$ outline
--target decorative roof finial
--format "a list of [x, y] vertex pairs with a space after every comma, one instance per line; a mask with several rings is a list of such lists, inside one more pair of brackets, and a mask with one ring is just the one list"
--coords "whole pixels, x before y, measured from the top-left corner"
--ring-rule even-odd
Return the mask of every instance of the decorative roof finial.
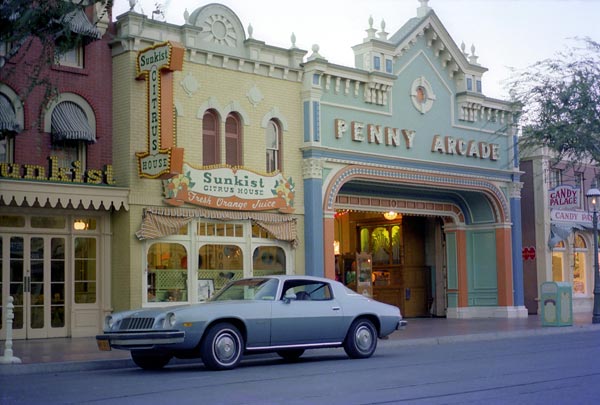
[[369, 23], [369, 27], [366, 31], [367, 33], [367, 37], [362, 41], [367, 42], [372, 39], [375, 38], [375, 34], [377, 30], [374, 28], [373, 27], [373, 18], [374, 17], [370, 16], [368, 21]]
[[296, 37], [294, 32], [292, 32], [291, 37], [292, 48], [296, 48]]
[[388, 33], [385, 31], [385, 27], [386, 25], [384, 20], [382, 18], [381, 25], [381, 31], [378, 35], [381, 40], [387, 40]]
[[248, 31], [249, 39], [252, 39], [253, 35], [253, 27], [250, 23], [248, 26]]
[[478, 65], [477, 59], [478, 61], [478, 56], [475, 55], [475, 48], [474, 44], [472, 44], [471, 49], [471, 54], [469, 57], [469, 62], [473, 64]]
[[417, 8], [417, 17], [421, 18], [426, 16], [432, 9], [428, 6], [428, 1], [430, 0], [419, 0], [420, 4], [421, 4], [419, 8]]

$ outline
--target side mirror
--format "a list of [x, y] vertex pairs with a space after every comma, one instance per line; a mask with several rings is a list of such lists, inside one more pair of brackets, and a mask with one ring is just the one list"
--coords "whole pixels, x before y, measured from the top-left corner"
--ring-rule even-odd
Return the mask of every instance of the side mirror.
[[283, 299], [286, 304], [289, 304], [291, 301], [296, 299], [296, 295], [291, 289], [287, 291]]

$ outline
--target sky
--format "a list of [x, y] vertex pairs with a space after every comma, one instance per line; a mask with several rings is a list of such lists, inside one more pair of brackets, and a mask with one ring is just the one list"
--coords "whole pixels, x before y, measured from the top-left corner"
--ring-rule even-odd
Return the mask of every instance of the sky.
[[[464, 41], [468, 52], [474, 44], [479, 63], [488, 69], [483, 78], [483, 94], [490, 97], [508, 100], [508, 92], [504, 83], [511, 77], [513, 69], [524, 69], [538, 61], [557, 56], [557, 52], [580, 44], [574, 39], [588, 37], [600, 43], [600, 0], [429, 0], [428, 4], [435, 12], [459, 48]], [[164, 6], [166, 22], [178, 25], [183, 25], [185, 8], [191, 13], [196, 9], [211, 3], [219, 3], [228, 7], [238, 16], [248, 35], [248, 25], [253, 27], [253, 38], [274, 46], [286, 48], [291, 47], [291, 34], [296, 34], [296, 47], [308, 51], [308, 57], [314, 44], [320, 45], [319, 53], [330, 62], [351, 67], [355, 66], [352, 46], [362, 43], [366, 35], [369, 17], [373, 16], [373, 27], [379, 30], [383, 19], [390, 37], [409, 19], [416, 16], [416, 11], [420, 4], [419, 0], [305, 0], [299, 1], [267, 0], [138, 0], [134, 10], [150, 17], [158, 2]], [[116, 0], [112, 11], [115, 17], [129, 10], [129, 0]]]

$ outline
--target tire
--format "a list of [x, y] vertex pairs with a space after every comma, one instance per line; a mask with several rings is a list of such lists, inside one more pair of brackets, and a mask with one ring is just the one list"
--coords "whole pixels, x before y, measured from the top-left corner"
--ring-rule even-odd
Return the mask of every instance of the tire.
[[172, 357], [171, 355], [165, 354], [150, 353], [137, 351], [131, 351], [131, 357], [134, 363], [139, 367], [145, 370], [160, 370], [169, 363]]
[[356, 319], [351, 325], [347, 334], [344, 344], [344, 349], [347, 355], [351, 358], [367, 358], [372, 356], [376, 349], [377, 345], [377, 332], [373, 324], [369, 319]]
[[208, 369], [215, 370], [227, 370], [235, 368], [240, 362], [244, 348], [244, 341], [242, 336], [238, 329], [233, 325], [229, 323], [221, 323], [213, 326], [206, 334], [200, 346], [200, 352], [203, 362]]
[[304, 349], [291, 349], [289, 350], [285, 350], [277, 351], [277, 354], [281, 357], [286, 361], [291, 362], [298, 360], [302, 355], [305, 351]]

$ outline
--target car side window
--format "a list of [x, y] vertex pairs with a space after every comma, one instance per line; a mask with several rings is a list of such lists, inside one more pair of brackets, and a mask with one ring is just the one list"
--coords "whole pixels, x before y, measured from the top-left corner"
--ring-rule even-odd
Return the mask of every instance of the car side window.
[[332, 300], [332, 295], [331, 288], [328, 283], [312, 281], [298, 280], [293, 280], [291, 281], [287, 281], [284, 285], [282, 299], [285, 297], [295, 297], [295, 300], [302, 301], [315, 301]]

